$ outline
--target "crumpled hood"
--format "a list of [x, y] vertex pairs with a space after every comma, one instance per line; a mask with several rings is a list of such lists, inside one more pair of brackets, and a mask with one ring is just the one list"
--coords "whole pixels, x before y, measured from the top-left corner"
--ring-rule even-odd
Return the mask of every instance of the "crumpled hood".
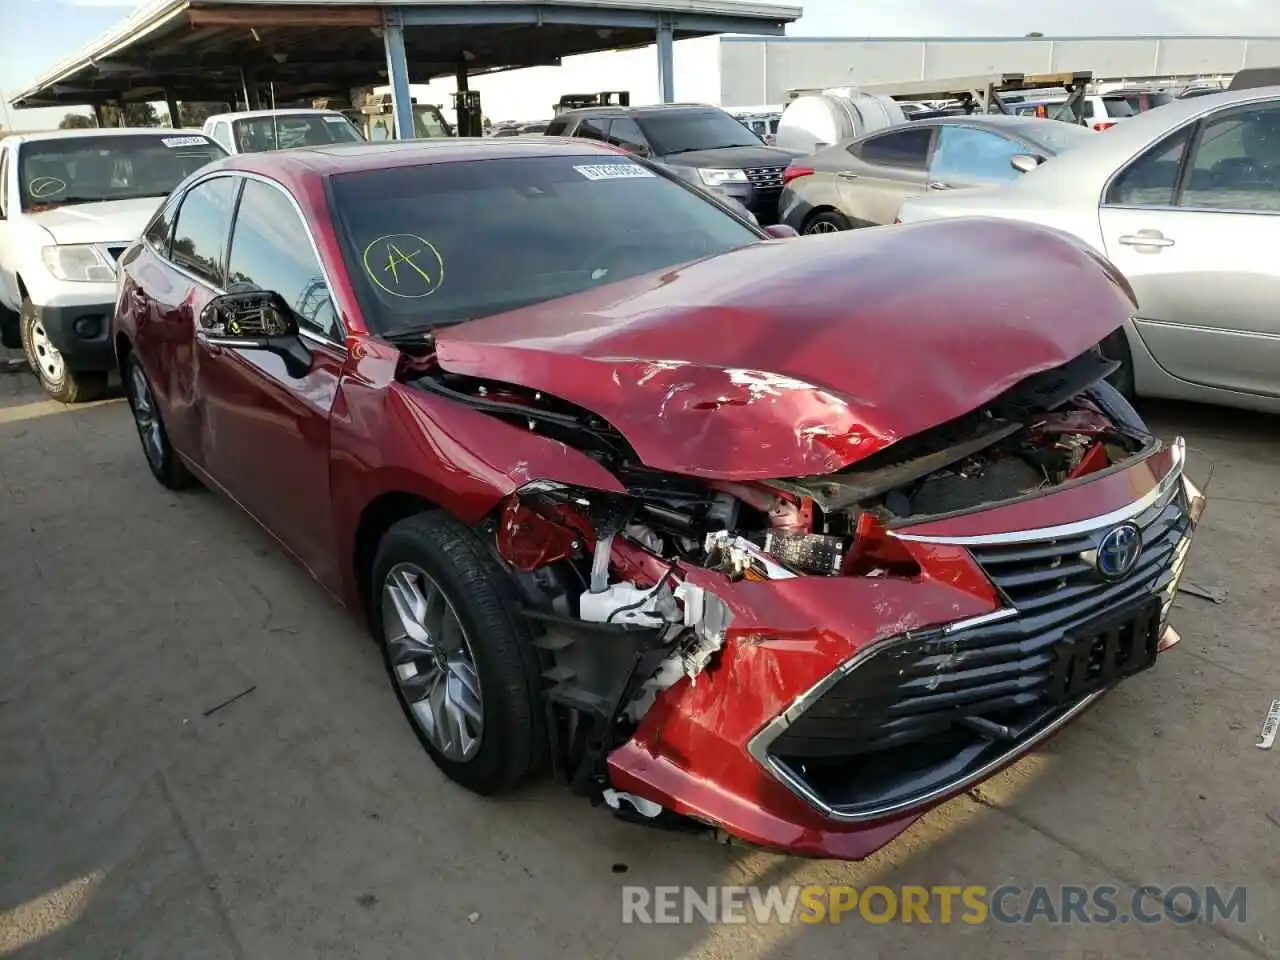
[[1134, 307], [1117, 273], [1080, 243], [1049, 229], [999, 220], [973, 219], [879, 228], [758, 244], [716, 257], [440, 331], [435, 347], [443, 370], [542, 390], [592, 411], [616, 426], [647, 466], [696, 476], [735, 480], [781, 478], [834, 472], [889, 445], [978, 408], [1024, 378], [1077, 357], [1121, 325]]
[[130, 242], [139, 236], [153, 214], [164, 201], [163, 196], [93, 203], [71, 204], [28, 215], [32, 220], [47, 230], [58, 244]]

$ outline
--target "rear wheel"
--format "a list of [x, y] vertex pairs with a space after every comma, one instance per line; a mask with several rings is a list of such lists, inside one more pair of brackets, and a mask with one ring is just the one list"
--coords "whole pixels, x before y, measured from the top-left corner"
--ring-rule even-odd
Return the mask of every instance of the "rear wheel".
[[54, 399], [69, 405], [98, 399], [106, 393], [109, 375], [103, 371], [75, 372], [70, 370], [63, 356], [50, 339], [38, 308], [28, 299], [23, 300], [20, 319], [21, 342], [29, 363], [47, 393]]
[[386, 668], [404, 713], [430, 757], [449, 778], [475, 792], [488, 795], [512, 786], [539, 767], [546, 748], [537, 655], [506, 576], [470, 529], [441, 511], [415, 515], [394, 525], [380, 543], [372, 574], [371, 618], [376, 637], [382, 644]]
[[811, 235], [840, 232], [851, 229], [853, 225], [844, 215], [837, 211], [832, 210], [819, 213], [809, 218], [805, 223], [802, 234]]
[[124, 365], [124, 386], [148, 466], [156, 480], [169, 489], [178, 490], [192, 485], [193, 477], [172, 449], [150, 384], [136, 356], [130, 353]]

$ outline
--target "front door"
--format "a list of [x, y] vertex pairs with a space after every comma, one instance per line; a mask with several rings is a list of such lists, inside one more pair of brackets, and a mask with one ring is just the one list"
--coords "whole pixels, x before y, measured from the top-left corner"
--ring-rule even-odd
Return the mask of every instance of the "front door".
[[196, 387], [207, 467], [214, 478], [325, 583], [336, 583], [329, 477], [330, 417], [346, 358], [345, 339], [320, 262], [299, 213], [282, 187], [255, 179], [246, 179], [234, 222], [227, 264], [227, 292], [258, 290], [278, 292], [293, 309], [312, 358], [310, 368], [303, 372], [290, 369], [283, 358], [265, 350], [239, 348], [197, 336]]
[[1275, 252], [1280, 245], [1280, 102], [1224, 109], [1149, 150], [1117, 178], [1099, 212], [1106, 254], [1132, 283], [1139, 303], [1137, 327], [1146, 345], [1162, 368], [1182, 380], [1223, 389], [1280, 397], [1280, 265]]

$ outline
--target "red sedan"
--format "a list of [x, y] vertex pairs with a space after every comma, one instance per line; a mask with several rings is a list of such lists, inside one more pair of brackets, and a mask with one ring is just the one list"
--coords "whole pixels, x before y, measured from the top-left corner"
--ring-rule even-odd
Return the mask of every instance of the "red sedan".
[[1127, 285], [1107, 264], [1063, 235], [1012, 223], [972, 219], [795, 240], [768, 233], [653, 165], [588, 142], [548, 138], [336, 146], [233, 157], [205, 168], [179, 187], [121, 261], [115, 347], [148, 466], [171, 489], [197, 479], [240, 504], [333, 594], [367, 618], [404, 711], [429, 755], [451, 779], [481, 794], [505, 789], [545, 767], [628, 818], [712, 823], [754, 843], [806, 854], [858, 858], [884, 844], [923, 812], [1032, 749], [1122, 679], [1145, 669], [1177, 638], [1166, 622], [1203, 496], [1184, 475], [1184, 446], [1158, 441], [1106, 380], [1115, 367], [1095, 348], [1134, 308]]

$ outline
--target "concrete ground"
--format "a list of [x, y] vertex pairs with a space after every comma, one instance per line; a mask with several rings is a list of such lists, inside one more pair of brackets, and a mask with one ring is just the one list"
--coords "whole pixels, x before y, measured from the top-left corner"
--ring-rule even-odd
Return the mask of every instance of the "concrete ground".
[[[1045, 749], [979, 789], [937, 810], [873, 859], [857, 864], [797, 860], [623, 824], [545, 781], [501, 800], [478, 800], [446, 782], [423, 754], [393, 700], [374, 647], [359, 628], [237, 511], [209, 493], [170, 494], [150, 479], [122, 400], [69, 409], [44, 401], [31, 376], [0, 374], [0, 955], [24, 958], [383, 958], [419, 956], [553, 958], [961, 958], [1280, 957], [1280, 751], [1255, 748], [1264, 711], [1280, 689], [1274, 561], [1280, 554], [1280, 460], [1275, 419], [1210, 408], [1149, 404], [1146, 411], [1163, 435], [1181, 432], [1216, 462], [1211, 504], [1192, 557], [1191, 581], [1229, 590], [1223, 604], [1183, 595], [1174, 619], [1185, 640], [1156, 669], [1125, 684]], [[1247, 885], [1246, 922], [1043, 926], [881, 924], [623, 926], [622, 885], [815, 884], [1117, 885], [1125, 893], [1142, 884]]]

